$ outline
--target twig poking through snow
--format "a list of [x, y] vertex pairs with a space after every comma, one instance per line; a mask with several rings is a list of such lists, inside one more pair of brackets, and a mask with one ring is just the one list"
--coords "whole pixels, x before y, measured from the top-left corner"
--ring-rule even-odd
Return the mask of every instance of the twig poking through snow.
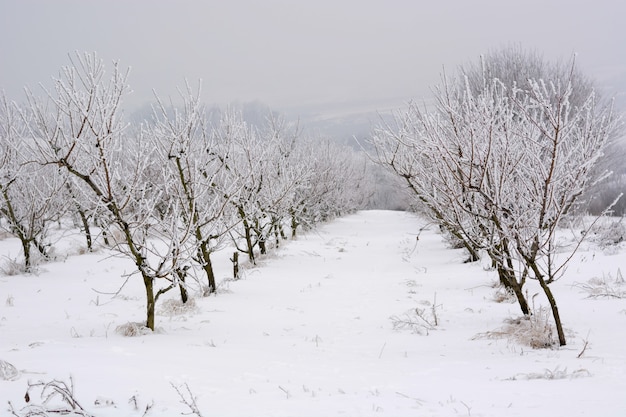
[[610, 273], [607, 275], [603, 274], [602, 278], [594, 277], [588, 280], [587, 283], [575, 283], [574, 285], [588, 294], [588, 298], [609, 298], [622, 299], [626, 298], [626, 283], [620, 269], [618, 268], [615, 280]]
[[[190, 413], [187, 413], [187, 415], [195, 415], [198, 417], [203, 417], [197, 405], [196, 400], [197, 398], [194, 396], [187, 383], [177, 386], [172, 383], [170, 383], [179, 396], [181, 401], [180, 402], [187, 406], [190, 410]], [[184, 392], [180, 389], [184, 387]]]
[[436, 302], [436, 292], [432, 304], [427, 301], [423, 302], [430, 305], [430, 309], [422, 308], [417, 307], [406, 313], [401, 317], [395, 315], [390, 317], [394, 330], [409, 329], [418, 334], [422, 334], [422, 330], [426, 331], [427, 336], [431, 330], [435, 330], [438, 325], [439, 320], [437, 314], [437, 309], [442, 306]]
[[386, 342], [385, 342], [382, 347], [379, 354], [378, 359], [381, 359], [383, 352], [386, 346]]
[[588, 346], [589, 342], [589, 331], [587, 335], [587, 336], [584, 340], [584, 344], [582, 349], [580, 353], [577, 356], [577, 358], [581, 358], [584, 354]]
[[396, 394], [404, 398], [410, 399], [416, 402], [417, 405], [422, 406], [424, 403], [424, 401], [418, 398], [412, 397], [397, 391], [396, 390]]
[[567, 368], [561, 369], [558, 365], [554, 370], [546, 369], [542, 372], [538, 373], [521, 373], [506, 379], [511, 381], [520, 380], [531, 380], [542, 379], [549, 380], [572, 379], [582, 377], [587, 377], [592, 375], [588, 370], [584, 369], [579, 369], [570, 373], [567, 370]]
[[[28, 388], [24, 398], [28, 405], [17, 412], [14, 408], [10, 401], [9, 403], [10, 411], [14, 416], [21, 417], [48, 416], [54, 414], [72, 416], [92, 417], [93, 415], [84, 410], [75, 397], [73, 380], [71, 376], [69, 384], [64, 381], [54, 380], [47, 382], [41, 381], [34, 383], [28, 383]], [[32, 390], [40, 390], [39, 397], [41, 400], [41, 404], [37, 404], [33, 402], [35, 396], [30, 394]], [[59, 404], [54, 405], [55, 401]]]
[[292, 396], [291, 395], [288, 390], [284, 389], [282, 386], [278, 386], [278, 388], [286, 394], [286, 398], [288, 399]]

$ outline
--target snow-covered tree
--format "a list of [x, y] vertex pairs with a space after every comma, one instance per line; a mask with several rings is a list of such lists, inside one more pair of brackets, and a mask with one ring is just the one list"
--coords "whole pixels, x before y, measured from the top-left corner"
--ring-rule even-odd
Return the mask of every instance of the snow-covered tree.
[[[447, 141], [450, 132], [456, 133], [446, 125], [451, 115], [445, 116], [445, 107], [435, 112], [428, 112], [412, 101], [404, 112], [397, 112], [393, 124], [387, 123], [374, 129], [370, 140], [373, 148], [372, 159], [386, 168], [404, 181], [409, 192], [414, 198], [416, 204], [425, 208], [424, 212], [454, 239], [468, 251], [471, 261], [477, 260], [479, 248], [467, 234], [464, 225], [469, 218], [466, 212], [454, 205], [455, 196], [462, 190], [452, 167], [447, 166], [440, 154], [439, 143]], [[453, 156], [455, 152], [446, 153]], [[445, 105], [445, 100], [440, 103]]]
[[258, 203], [258, 195], [263, 185], [263, 175], [261, 168], [270, 150], [263, 146], [256, 129], [244, 121], [241, 113], [235, 109], [229, 108], [221, 114], [219, 122], [211, 129], [212, 142], [217, 145], [217, 153], [223, 161], [225, 170], [224, 183], [237, 184], [238, 192], [229, 198], [229, 209], [227, 215], [233, 215], [238, 218], [238, 227], [229, 229], [228, 231], [237, 250], [247, 254], [250, 261], [254, 263], [255, 258], [254, 249], [259, 241], [258, 233], [255, 234], [256, 221], [260, 218]]
[[[111, 239], [115, 249], [133, 261], [143, 281], [146, 295], [146, 326], [154, 330], [155, 306], [158, 297], [176, 285], [176, 270], [185, 263], [183, 247], [191, 231], [179, 225], [176, 201], [161, 211], [169, 215], [163, 219], [155, 219], [156, 206], [166, 200], [161, 197], [169, 192], [162, 167], [154, 164], [158, 162], [153, 144], [141, 135], [131, 136], [122, 121], [121, 106], [123, 98], [128, 91], [127, 79], [128, 71], [122, 72], [117, 63], [113, 63], [112, 72], [107, 78], [104, 63], [94, 54], [76, 54], [69, 66], [63, 68], [51, 91], [46, 90], [46, 97], [42, 100], [29, 91], [28, 97], [33, 119], [29, 132], [34, 141], [34, 151], [40, 165], [59, 167], [68, 173], [76, 188], [81, 191], [91, 204], [107, 216]], [[159, 284], [163, 279], [166, 285]]]
[[594, 181], [592, 168], [599, 158], [617, 126], [612, 106], [602, 106], [593, 90], [581, 104], [575, 94], [575, 70], [569, 77], [550, 80], [529, 80], [530, 88], [514, 101], [515, 113], [521, 119], [519, 137], [525, 144], [515, 173], [519, 181], [516, 188], [520, 194], [516, 204], [510, 201], [511, 211], [505, 205], [503, 213], [508, 231], [514, 240], [516, 251], [533, 278], [538, 281], [549, 301], [555, 321], [560, 345], [566, 344], [557, 305], [549, 284], [560, 277], [569, 258], [563, 259], [557, 255], [556, 232], [562, 218], [567, 215], [580, 197]]
[[273, 237], [276, 247], [286, 236], [284, 229], [285, 223], [290, 216], [293, 199], [298, 186], [307, 180], [309, 173], [306, 166], [300, 163], [295, 157], [295, 150], [301, 143], [300, 132], [297, 125], [289, 125], [284, 119], [270, 114], [266, 120], [266, 124], [259, 129], [259, 134], [264, 145], [267, 156], [259, 168], [263, 177], [263, 182], [257, 195], [257, 205], [259, 209], [260, 218], [255, 219], [255, 232], [259, 240], [259, 244], [262, 254], [266, 252], [266, 243]]
[[[171, 184], [169, 198], [175, 201], [176, 206], [180, 208], [180, 220], [192, 231], [192, 238], [186, 243], [193, 259], [203, 270], [208, 284], [206, 293], [216, 292], [216, 280], [210, 255], [221, 247], [227, 234], [238, 223], [238, 219], [228, 209], [233, 199], [237, 198], [241, 186], [240, 182], [232, 180], [228, 173], [233, 144], [213, 133], [208, 125], [206, 111], [199, 99], [200, 89], [195, 94], [188, 84], [186, 90], [181, 92], [182, 105], [166, 107], [158, 97], [153, 116], [153, 120], [146, 125], [145, 133], [153, 142], [157, 151], [158, 162], [166, 168], [167, 176], [166, 181]], [[178, 271], [180, 279], [184, 279], [186, 272], [182, 269]]]
[[339, 216], [347, 214], [364, 207], [369, 197], [374, 192], [371, 184], [365, 154], [356, 152], [348, 146], [337, 144], [331, 140], [319, 138], [310, 138], [300, 142], [294, 151], [292, 158], [295, 164], [302, 168], [302, 180], [298, 183], [290, 202], [290, 212], [292, 236], [296, 236], [297, 227], [312, 228], [318, 223], [328, 221]]
[[1, 224], [7, 231], [20, 240], [24, 259], [24, 270], [30, 272], [33, 266], [33, 256], [31, 250], [35, 249], [39, 255], [45, 258], [49, 256], [50, 243], [47, 239], [51, 222], [58, 221], [64, 213], [64, 201], [58, 197], [64, 186], [64, 180], [58, 173], [58, 169], [52, 166], [41, 166], [34, 163], [30, 152], [28, 132], [29, 120], [24, 118], [16, 104], [9, 102], [4, 94], [0, 94], [0, 214], [4, 220]]
[[[611, 108], [600, 105], [593, 91], [586, 90], [586, 85], [577, 91], [578, 74], [573, 63], [569, 72], [554, 71], [551, 79], [528, 79], [524, 87], [514, 82], [510, 86], [485, 72], [480, 90], [462, 71], [458, 80], [443, 79], [443, 85], [435, 90], [435, 107], [430, 112], [411, 105], [406, 113], [397, 117], [395, 126], [386, 125], [372, 132], [376, 159], [404, 179], [415, 195], [428, 209], [433, 219], [476, 254], [482, 249], [490, 256], [502, 282], [515, 293], [524, 314], [530, 313], [521, 288], [527, 278], [538, 280], [551, 306], [561, 345], [565, 342], [557, 306], [548, 284], [558, 277], [568, 259], [556, 261], [556, 230], [560, 220], [570, 211], [580, 196], [593, 180], [591, 169], [600, 156], [615, 127], [615, 121]], [[581, 98], [582, 91], [588, 91], [588, 96]]]

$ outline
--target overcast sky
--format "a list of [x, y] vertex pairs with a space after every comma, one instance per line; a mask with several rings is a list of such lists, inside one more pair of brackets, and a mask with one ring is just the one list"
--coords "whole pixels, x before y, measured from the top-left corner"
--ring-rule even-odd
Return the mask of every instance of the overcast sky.
[[617, 89], [626, 85], [626, 3], [622, 0], [523, 0], [519, 1], [495, 0], [424, 1], [420, 0], [202, 0], [89, 0], [0, 0], [0, 86], [10, 98], [21, 100], [24, 85], [36, 87], [39, 82], [49, 83], [61, 66], [68, 64], [67, 54], [76, 51], [96, 51], [107, 63], [118, 59], [123, 67], [133, 67], [129, 81], [134, 92], [126, 101], [129, 108], [152, 100], [152, 88], [164, 96], [170, 95], [187, 79], [193, 82], [203, 79], [203, 99], [208, 103], [260, 100], [278, 110], [311, 104], [364, 103], [373, 106], [392, 101], [400, 102], [427, 95], [428, 86], [436, 83], [443, 67], [450, 70], [492, 49], [515, 43], [540, 52], [548, 59], [567, 58], [576, 51], [581, 68], [604, 85]]

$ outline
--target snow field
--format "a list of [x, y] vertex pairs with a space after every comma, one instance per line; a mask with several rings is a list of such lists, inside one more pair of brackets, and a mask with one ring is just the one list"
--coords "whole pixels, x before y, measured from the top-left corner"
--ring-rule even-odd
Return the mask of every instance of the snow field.
[[[194, 299], [196, 308], [180, 314], [164, 313], [168, 300], [159, 300], [156, 334], [125, 338], [114, 331], [117, 326], [144, 320], [143, 288], [139, 276], [132, 276], [116, 298], [102, 293], [115, 293], [126, 279], [120, 275], [133, 271], [132, 263], [105, 252], [69, 257], [63, 262], [45, 263], [37, 275], [0, 277], [0, 358], [16, 366], [22, 372], [17, 380], [0, 381], [0, 415], [4, 414], [9, 400], [20, 410], [28, 381], [74, 378], [76, 399], [97, 416], [141, 416], [149, 405], [148, 416], [171, 416], [189, 412], [172, 386], [189, 386], [203, 416], [284, 416], [345, 415], [434, 416], [467, 415], [475, 416], [582, 415], [620, 416], [626, 414], [626, 299], [588, 299], [574, 283], [626, 269], [624, 250], [611, 256], [590, 248], [577, 255], [564, 278], [553, 286], [568, 335], [567, 347], [537, 350], [506, 339], [474, 338], [479, 334], [499, 330], [506, 319], [520, 316], [517, 304], [493, 302], [495, 274], [477, 263], [465, 265], [463, 251], [448, 249], [436, 226], [429, 226], [416, 237], [424, 221], [406, 212], [364, 211], [337, 220], [284, 245], [253, 268], [247, 267], [241, 281], [222, 280], [218, 296]], [[402, 317], [419, 307], [430, 320], [434, 302], [438, 325], [429, 331], [394, 330], [392, 317]], [[230, 275], [229, 253], [219, 252], [215, 259], [217, 273], [224, 279]], [[0, 242], [2, 253], [17, 253], [17, 242], [9, 239]], [[535, 298], [535, 306], [547, 305], [540, 295]], [[529, 296], [540, 291], [529, 282]], [[177, 299], [174, 290], [163, 297]]]

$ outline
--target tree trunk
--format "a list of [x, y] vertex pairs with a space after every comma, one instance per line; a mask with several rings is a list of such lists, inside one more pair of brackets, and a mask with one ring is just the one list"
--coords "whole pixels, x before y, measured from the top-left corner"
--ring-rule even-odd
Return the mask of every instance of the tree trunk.
[[188, 294], [187, 290], [185, 286], [185, 281], [187, 272], [187, 268], [176, 268], [175, 272], [178, 279], [179, 280], [178, 285], [180, 292], [181, 297], [181, 301], [184, 305], [188, 300]]
[[295, 213], [292, 212], [291, 217], [291, 235], [292, 239], [295, 239], [296, 237], [297, 232], [297, 228], [299, 225], [296, 218]]
[[476, 262], [480, 259], [478, 254], [477, 253], [474, 249], [467, 245], [465, 245], [465, 249], [468, 251], [469, 257], [463, 262], [466, 263], [471, 263]]
[[526, 299], [523, 293], [523, 285], [518, 282], [514, 274], [509, 270], [499, 265], [498, 264], [497, 268], [500, 281], [506, 288], [511, 290], [515, 295], [517, 299], [522, 312], [525, 315], [530, 315], [530, 309]]
[[42, 243], [35, 238], [32, 238], [31, 240], [33, 244], [38, 250], [42, 256], [46, 259], [49, 259], [48, 252], [45, 245], [41, 244]]
[[179, 284], [180, 293], [181, 297], [181, 301], [184, 305], [188, 300], [188, 292], [185, 286], [185, 283], [184, 278], [182, 278], [180, 283]]
[[566, 340], [556, 301], [553, 295], [549, 286], [544, 279], [542, 275], [539, 275], [537, 278], [549, 302], [555, 323], [556, 328], [559, 340], [559, 346], [566, 346]]
[[147, 303], [146, 310], [146, 326], [154, 332], [155, 326], [155, 306], [156, 302], [154, 294], [154, 285], [153, 278], [148, 276], [142, 271], [142, 275], [144, 283], [146, 294], [146, 299]]
[[66, 185], [70, 198], [74, 201], [74, 205], [77, 212], [81, 220], [82, 226], [85, 234], [87, 245], [88, 252], [92, 252], [92, 238], [89, 225], [88, 218], [83, 209], [78, 201], [75, 196], [72, 188], [68, 182]]
[[87, 217], [84, 212], [81, 208], [78, 208], [79, 215], [83, 226], [83, 230], [85, 234], [87, 244], [87, 248], [90, 253], [93, 249], [92, 244], [92, 237], [91, 235], [89, 223]]
[[30, 241], [26, 236], [24, 229], [16, 217], [14, 209], [6, 187], [0, 187], [2, 191], [2, 195], [6, 205], [6, 209], [2, 209], [2, 213], [6, 216], [9, 222], [12, 233], [19, 239], [23, 249], [24, 259], [24, 269], [27, 273], [31, 272], [32, 265], [31, 264]]
[[463, 263], [468, 263], [477, 262], [480, 258], [478, 251], [468, 240], [464, 238], [462, 234], [457, 231], [452, 225], [446, 223], [442, 223], [443, 227], [451, 234], [460, 241], [463, 246], [467, 251], [470, 257]]
[[255, 228], [254, 226], [254, 231], [257, 237], [257, 240], [260, 251], [260, 254], [264, 255], [267, 253], [265, 236], [261, 227], [259, 219], [257, 218], [254, 222]]
[[235, 251], [233, 254], [233, 258], [231, 260], [233, 264], [233, 279], [235, 280], [239, 279], [239, 252]]
[[22, 234], [20, 234], [19, 239], [20, 239], [23, 250], [24, 256], [24, 270], [26, 273], [30, 273], [32, 269], [32, 265], [30, 249], [30, 242], [27, 240], [25, 238]]
[[550, 305], [556, 328], [560, 346], [566, 346], [566, 340], [556, 301], [548, 283], [547, 283], [536, 262], [533, 257], [525, 257], [525, 263], [532, 271], [539, 283]]
[[208, 242], [205, 240], [200, 243], [199, 249], [199, 253], [200, 261], [207, 277], [208, 285], [208, 295], [215, 293], [216, 289], [216, 282], [214, 272], [212, 266], [212, 262], [210, 256], [210, 250], [208, 247]]
[[276, 247], [279, 247], [280, 243], [280, 242], [279, 221], [277, 219], [273, 219], [272, 221], [275, 240]]
[[102, 220], [98, 220], [98, 216], [97, 218], [96, 216], [94, 221], [97, 227], [101, 228], [101, 234], [103, 238], [105, 245], [110, 247], [111, 245], [107, 231], [106, 225]]
[[246, 219], [246, 215], [243, 208], [239, 207], [239, 215], [241, 216], [241, 220], [243, 224], [243, 228], [246, 240], [247, 251], [248, 255], [248, 259], [255, 265], [254, 256], [254, 247], [252, 243], [252, 228], [248, 222], [248, 219]]

